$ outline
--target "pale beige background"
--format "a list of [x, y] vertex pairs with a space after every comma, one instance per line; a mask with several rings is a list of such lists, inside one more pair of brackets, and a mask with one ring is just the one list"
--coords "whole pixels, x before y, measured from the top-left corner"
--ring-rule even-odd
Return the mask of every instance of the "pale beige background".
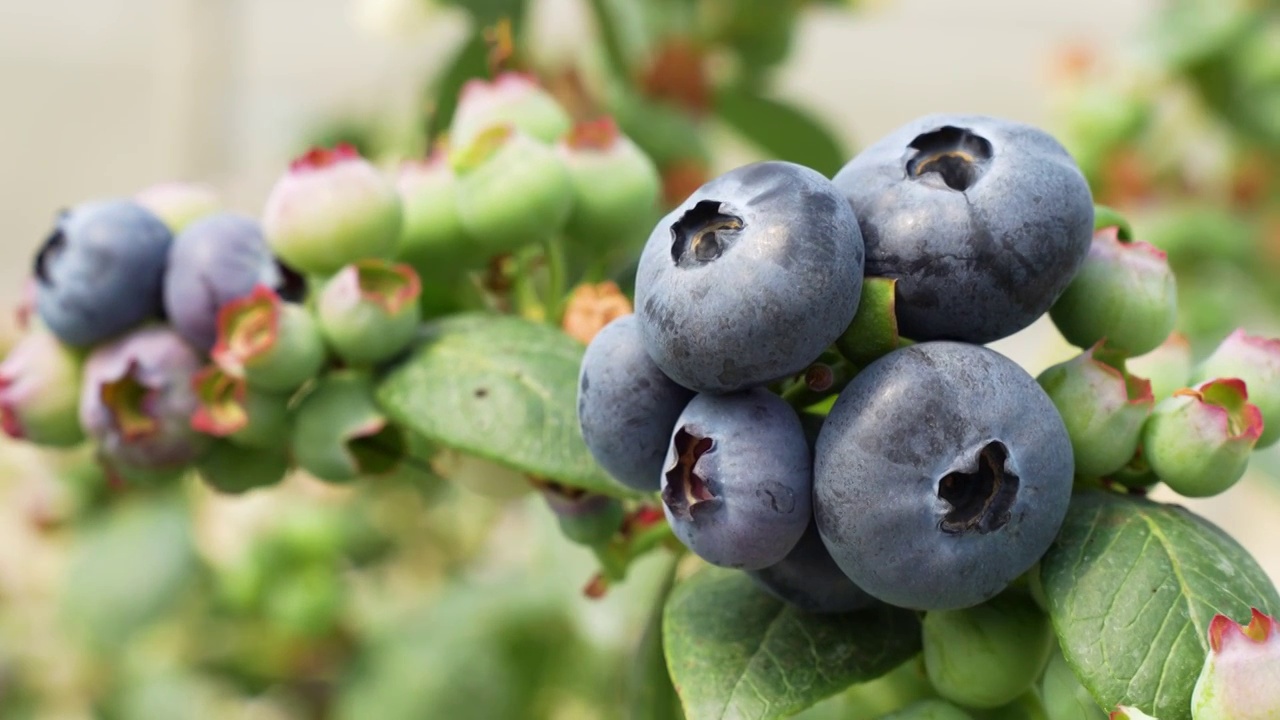
[[[131, 193], [146, 184], [171, 179], [206, 179], [218, 184], [238, 210], [257, 213], [267, 188], [288, 157], [290, 143], [312, 120], [337, 109], [371, 113], [412, 103], [421, 75], [446, 57], [461, 28], [457, 17], [438, 14], [428, 26], [393, 43], [366, 30], [377, 25], [378, 12], [364, 15], [366, 32], [356, 29], [354, 2], [339, 0], [0, 0], [0, 291], [0, 305], [10, 305], [55, 209], [90, 197]], [[1048, 80], [1053, 52], [1067, 42], [1088, 42], [1105, 50], [1138, 35], [1156, 0], [1078, 0], [1052, 3], [1021, 0], [883, 0], [856, 17], [825, 13], [805, 23], [798, 53], [782, 75], [782, 91], [828, 117], [850, 140], [870, 140], [917, 114], [941, 110], [991, 113], [1052, 126]], [[1280, 556], [1272, 551], [1280, 505], [1279, 486], [1251, 477], [1220, 499], [1186, 503], [1224, 525], [1255, 553], [1274, 578], [1280, 579]], [[1043, 324], [997, 345], [1035, 372], [1069, 353], [1051, 327]], [[578, 0], [539, 0], [539, 29], [549, 37], [573, 37]], [[399, 0], [366, 0], [364, 7], [392, 6]], [[0, 331], [10, 319], [0, 312]]]

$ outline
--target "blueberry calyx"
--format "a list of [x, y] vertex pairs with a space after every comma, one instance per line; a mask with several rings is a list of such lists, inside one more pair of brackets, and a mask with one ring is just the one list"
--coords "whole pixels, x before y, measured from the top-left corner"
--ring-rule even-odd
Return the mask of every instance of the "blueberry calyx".
[[708, 263], [720, 257], [735, 239], [734, 234], [745, 226], [742, 218], [722, 211], [723, 203], [713, 200], [704, 200], [697, 203], [683, 214], [671, 227], [672, 243], [672, 260], [679, 266]]
[[122, 375], [115, 379], [102, 384], [100, 392], [101, 400], [108, 410], [114, 423], [127, 443], [151, 437], [160, 431], [160, 426], [150, 407], [155, 401], [156, 391], [138, 379], [141, 367], [137, 360], [132, 360]]
[[676, 456], [674, 464], [665, 474], [667, 483], [662, 493], [662, 499], [672, 513], [687, 520], [691, 520], [695, 509], [718, 499], [711, 491], [702, 477], [694, 472], [695, 465], [704, 454], [713, 450], [715, 443], [712, 438], [700, 436], [690, 432], [685, 426], [676, 430], [673, 439]]
[[63, 250], [66, 244], [66, 239], [61, 227], [54, 229], [37, 253], [35, 260], [34, 273], [39, 282], [46, 286], [52, 286], [52, 280], [49, 269], [54, 260]]
[[985, 171], [993, 153], [991, 143], [984, 138], [965, 129], [948, 125], [931, 132], [920, 134], [908, 146], [916, 151], [907, 162], [906, 169], [909, 177], [918, 178], [929, 172], [937, 173], [948, 187], [954, 190], [963, 191], [975, 184]]
[[1012, 508], [1018, 492], [1019, 478], [1005, 466], [1009, 451], [1001, 442], [992, 441], [979, 450], [974, 470], [956, 470], [942, 477], [938, 484], [937, 496], [952, 506], [940, 524], [941, 531], [951, 534], [958, 534], [973, 531], [983, 534], [998, 530], [1009, 522]]

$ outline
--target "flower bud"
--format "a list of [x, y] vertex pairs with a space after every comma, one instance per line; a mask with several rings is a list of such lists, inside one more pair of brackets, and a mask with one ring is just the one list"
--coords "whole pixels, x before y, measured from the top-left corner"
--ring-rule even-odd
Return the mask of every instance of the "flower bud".
[[76, 353], [62, 345], [53, 334], [37, 327], [21, 338], [0, 365], [0, 429], [13, 438], [53, 447], [70, 447], [84, 440], [78, 413], [82, 360]]
[[134, 196], [135, 201], [149, 210], [163, 221], [175, 235], [181, 232], [190, 224], [200, 219], [218, 212], [222, 207], [222, 203], [215, 189], [206, 184], [187, 182], [166, 182], [151, 186], [140, 191]]
[[224, 438], [244, 447], [267, 449], [282, 447], [287, 443], [290, 429], [288, 407], [290, 396], [286, 394], [270, 393], [249, 387], [243, 378], [234, 377], [215, 364], [205, 368], [194, 376], [193, 383], [198, 403], [192, 418], [192, 425], [196, 430], [214, 437]]
[[260, 284], [250, 295], [226, 304], [218, 314], [218, 337], [211, 354], [212, 360], [230, 375], [244, 378], [250, 387], [277, 393], [290, 392], [319, 374], [326, 360], [324, 341], [317, 322], [305, 308], [283, 301], [275, 292]]
[[1088, 348], [1104, 340], [1107, 348], [1127, 356], [1141, 355], [1154, 349], [1164, 341], [1173, 329], [1177, 315], [1176, 282], [1163, 251], [1143, 242], [1121, 242], [1117, 236], [1117, 228], [1111, 227], [1096, 232], [1085, 262], [1071, 283], [1050, 310], [1051, 318], [1067, 340], [1078, 347]]
[[652, 161], [628, 138], [620, 133], [612, 118], [606, 118], [576, 126], [571, 133], [557, 144], [556, 150], [568, 174], [575, 199], [565, 232], [579, 247], [599, 253], [630, 248], [638, 240], [643, 240], [656, 220], [661, 179]]
[[294, 457], [300, 468], [320, 479], [331, 482], [347, 482], [364, 475], [387, 473], [397, 467], [405, 456], [406, 442], [401, 430], [388, 420], [374, 402], [372, 380], [368, 375], [353, 371], [340, 371], [323, 378], [310, 390], [297, 407], [291, 445]]
[[1097, 344], [1075, 358], [1047, 369], [1037, 379], [1059, 411], [1072, 442], [1076, 476], [1084, 478], [1097, 478], [1119, 469], [1132, 458], [1138, 445], [1143, 425], [1155, 404], [1149, 383], [1094, 357], [1101, 347]]
[[[1189, 342], [1183, 334], [1174, 332], [1159, 346], [1150, 352], [1127, 360], [1125, 366], [1130, 373], [1149, 380], [1153, 396], [1158, 400], [1169, 397], [1177, 390], [1187, 386], [1192, 380], [1192, 355]], [[1228, 374], [1219, 376], [1234, 377]]]
[[1224, 615], [1217, 614], [1210, 623], [1208, 635], [1210, 647], [1204, 666], [1193, 691], [1192, 714], [1195, 720], [1269, 720], [1280, 717], [1280, 629], [1274, 619], [1253, 608], [1249, 624], [1243, 627]]
[[452, 142], [461, 147], [469, 144], [494, 125], [512, 125], [523, 133], [542, 143], [553, 143], [570, 130], [572, 122], [568, 114], [553, 97], [530, 76], [514, 72], [504, 72], [491, 81], [473, 79], [463, 84], [449, 134]]
[[290, 171], [278, 180], [270, 192], [263, 214], [263, 228], [272, 250], [286, 263], [301, 272], [327, 276], [354, 260], [370, 257], [389, 258], [395, 254], [400, 240], [402, 217], [400, 197], [390, 180], [349, 145], [340, 145], [333, 149], [314, 149], [291, 164]]
[[1236, 329], [1193, 371], [1192, 378], [1195, 383], [1218, 377], [1238, 378], [1246, 383], [1250, 402], [1257, 406], [1262, 415], [1264, 424], [1262, 434], [1257, 443], [1258, 448], [1268, 447], [1280, 438], [1280, 340], [1248, 335], [1243, 329]]
[[1262, 419], [1258, 408], [1249, 402], [1245, 383], [1237, 379], [1215, 379], [1191, 388], [1182, 389], [1157, 405], [1144, 429], [1143, 446], [1146, 459], [1154, 473], [1174, 491], [1188, 497], [1207, 497], [1226, 490], [1243, 476], [1251, 454], [1262, 431]]
[[466, 232], [491, 254], [510, 252], [547, 239], [562, 231], [572, 209], [573, 192], [568, 173], [553, 149], [508, 126], [497, 126], [479, 135], [471, 145], [465, 146], [454, 158], [455, 169], [458, 174], [458, 209]]
[[239, 494], [254, 489], [278, 484], [285, 476], [289, 468], [287, 453], [283, 448], [262, 449], [245, 447], [226, 441], [216, 441], [197, 465], [198, 474], [209, 486], [222, 493]]
[[390, 359], [405, 349], [416, 335], [420, 318], [419, 298], [421, 287], [418, 276], [410, 266], [372, 259], [360, 261], [345, 267], [332, 277], [321, 291], [316, 304], [316, 310], [320, 328], [330, 348], [348, 364], [361, 365], [377, 363]]
[[201, 366], [199, 355], [170, 328], [149, 325], [93, 350], [85, 363], [79, 408], [81, 424], [89, 437], [97, 442], [101, 454], [117, 473], [129, 478], [132, 470], [168, 472], [180, 471], [200, 457], [210, 444], [210, 439], [192, 428], [191, 419], [197, 405], [192, 379]]

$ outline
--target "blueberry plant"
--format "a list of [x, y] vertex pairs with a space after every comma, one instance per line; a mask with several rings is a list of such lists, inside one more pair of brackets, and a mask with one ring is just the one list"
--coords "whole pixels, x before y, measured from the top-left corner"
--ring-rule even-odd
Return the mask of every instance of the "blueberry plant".
[[[423, 157], [387, 171], [345, 142], [314, 147], [297, 158], [275, 184], [257, 218], [227, 211], [199, 185], [161, 185], [126, 199], [78, 202], [59, 214], [34, 260], [23, 335], [0, 366], [0, 424], [10, 436], [53, 448], [89, 447], [102, 486], [157, 498], [192, 475], [220, 495], [262, 493], [296, 470], [333, 486], [484, 481], [537, 494], [564, 538], [593, 552], [599, 573], [582, 579], [584, 595], [603, 599], [632, 581], [641, 562], [664, 557], [664, 581], [630, 665], [627, 718], [980, 718], [1249, 720], [1280, 717], [1280, 595], [1257, 563], [1224, 531], [1183, 508], [1148, 497], [1156, 484], [1189, 498], [1220, 494], [1243, 478], [1253, 452], [1280, 440], [1280, 342], [1239, 329], [1199, 356], [1177, 336], [1178, 284], [1165, 252], [1145, 242], [1121, 213], [1096, 203], [1088, 174], [1051, 134], [1021, 123], [980, 115], [929, 115], [911, 121], [856, 154], [831, 151], [825, 140], [712, 176], [681, 134], [683, 114], [625, 98], [605, 108], [510, 66], [510, 44], [498, 38], [492, 75], [450, 88]], [[547, 699], [536, 690], [590, 664], [555, 651], [573, 636], [561, 616], [480, 594], [458, 594], [431, 615], [367, 642], [341, 617], [348, 591], [336, 563], [367, 564], [386, 552], [385, 541], [348, 506], [291, 514], [239, 561], [193, 584], [181, 505], [128, 504], [97, 528], [101, 542], [72, 561], [76, 612], [99, 622], [93, 641], [109, 651], [184, 588], [214, 599], [202, 661], [254, 692], [292, 673], [308, 717], [544, 717]], [[759, 92], [762, 71], [785, 54], [786, 22], [739, 28], [731, 14], [712, 23], [743, 52], [742, 78], [715, 96], [747, 132], [771, 112], [793, 131], [806, 123]], [[1079, 354], [1034, 376], [988, 345], [1048, 316]], [[683, 46], [666, 44], [647, 77], [651, 87], [696, 107], [710, 88], [666, 85]], [[364, 657], [340, 699], [314, 689], [362, 643], [388, 649]], [[167, 701], [147, 688], [106, 701], [110, 717], [145, 717]], [[95, 570], [128, 567], [122, 591], [96, 592]], [[626, 63], [620, 37], [605, 40], [611, 62]], [[379, 689], [400, 682], [409, 699]]]

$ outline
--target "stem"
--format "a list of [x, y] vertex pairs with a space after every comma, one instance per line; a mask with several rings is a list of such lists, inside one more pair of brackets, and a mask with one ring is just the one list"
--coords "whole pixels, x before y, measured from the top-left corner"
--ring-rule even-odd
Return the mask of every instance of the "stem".
[[539, 301], [533, 280], [534, 254], [528, 250], [518, 252], [514, 257], [515, 263], [515, 272], [513, 282], [513, 292], [516, 309], [518, 314], [527, 319], [541, 321], [547, 317], [548, 308]]
[[816, 363], [808, 368], [800, 379], [784, 389], [781, 393], [781, 398], [798, 410], [803, 410], [841, 391], [856, 376], [857, 368], [843, 359], [830, 363]]
[[561, 323], [564, 306], [564, 298], [567, 290], [566, 285], [566, 266], [565, 249], [563, 239], [557, 236], [549, 239], [544, 243], [544, 250], [548, 271], [548, 294], [545, 304], [545, 316], [548, 321], [557, 325]]

